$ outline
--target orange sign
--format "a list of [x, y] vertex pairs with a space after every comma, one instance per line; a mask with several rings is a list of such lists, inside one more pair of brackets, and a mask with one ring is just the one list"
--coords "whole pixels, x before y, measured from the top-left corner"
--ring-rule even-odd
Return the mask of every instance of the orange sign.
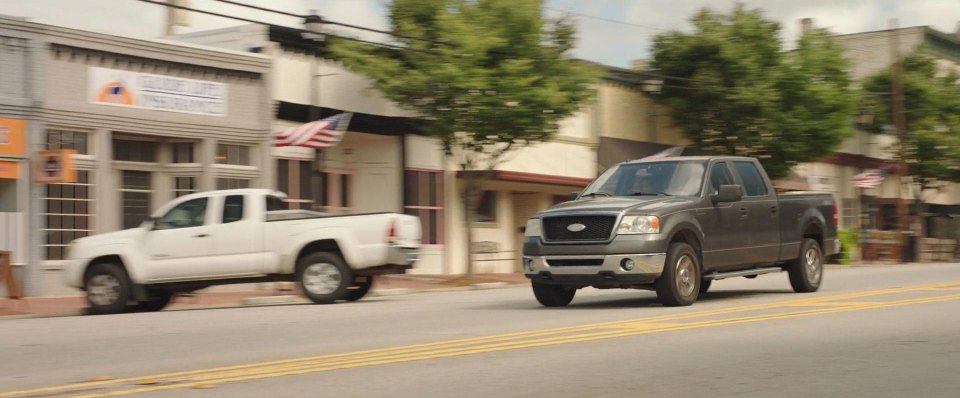
[[23, 156], [25, 152], [24, 138], [25, 134], [25, 128], [26, 124], [24, 120], [0, 118], [0, 155], [15, 156]]
[[19, 170], [18, 163], [10, 161], [0, 161], [0, 179], [19, 179]]
[[42, 150], [37, 152], [37, 155], [34, 161], [34, 181], [38, 183], [71, 183], [76, 181], [76, 171], [74, 167], [73, 156], [76, 150]]

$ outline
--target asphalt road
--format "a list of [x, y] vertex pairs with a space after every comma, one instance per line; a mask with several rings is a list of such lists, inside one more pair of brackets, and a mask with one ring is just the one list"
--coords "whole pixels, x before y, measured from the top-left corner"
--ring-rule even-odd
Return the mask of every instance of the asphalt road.
[[582, 290], [569, 308], [540, 308], [526, 287], [382, 297], [331, 306], [293, 305], [0, 321], [0, 397], [108, 396], [134, 394], [149, 397], [603, 397], [959, 397], [960, 388], [960, 264], [927, 264], [827, 269], [822, 290], [813, 294], [792, 294], [785, 273], [718, 281], [704, 298], [691, 307], [667, 308], [658, 305], [653, 292]]

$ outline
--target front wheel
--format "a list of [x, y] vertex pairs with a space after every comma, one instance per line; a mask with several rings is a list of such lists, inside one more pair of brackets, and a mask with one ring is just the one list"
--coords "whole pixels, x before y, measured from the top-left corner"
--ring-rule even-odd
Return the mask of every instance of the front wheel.
[[131, 287], [126, 274], [122, 267], [115, 264], [94, 264], [87, 272], [84, 279], [84, 287], [87, 293], [87, 299], [89, 306], [89, 314], [114, 314], [122, 312], [126, 309]]
[[371, 289], [373, 282], [373, 276], [359, 276], [348, 289], [344, 297], [345, 300], [350, 302], [359, 300], [365, 296]]
[[820, 246], [816, 240], [807, 238], [802, 242], [801, 247], [800, 256], [789, 264], [787, 268], [791, 285], [794, 291], [798, 293], [805, 293], [814, 292], [819, 289], [823, 275], [823, 255]]
[[678, 242], [670, 245], [662, 275], [656, 282], [656, 290], [659, 301], [665, 306], [688, 306], [694, 303], [699, 296], [701, 280], [699, 258], [695, 250], [687, 244]]
[[297, 279], [304, 294], [313, 302], [319, 304], [330, 304], [344, 298], [348, 288], [353, 281], [352, 271], [337, 254], [324, 252], [317, 252], [306, 255], [298, 261], [297, 272]]
[[576, 293], [576, 289], [571, 289], [558, 285], [554, 285], [532, 282], [532, 289], [536, 298], [541, 305], [549, 307], [562, 307], [568, 305], [573, 299]]
[[139, 302], [135, 307], [136, 310], [146, 312], [154, 312], [159, 311], [166, 307], [172, 300], [174, 293], [166, 290], [160, 290], [152, 292], [148, 300]]

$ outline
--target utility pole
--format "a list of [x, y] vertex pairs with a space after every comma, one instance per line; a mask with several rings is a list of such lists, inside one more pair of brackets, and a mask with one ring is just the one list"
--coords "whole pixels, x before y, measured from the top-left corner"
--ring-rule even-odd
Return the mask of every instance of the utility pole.
[[891, 105], [893, 120], [898, 135], [897, 186], [897, 202], [898, 228], [900, 233], [901, 261], [907, 262], [908, 234], [910, 228], [908, 212], [903, 196], [903, 185], [907, 175], [907, 170], [905, 157], [906, 153], [906, 131], [907, 127], [903, 91], [903, 66], [900, 51], [898, 25], [898, 19], [891, 19], [889, 23], [890, 29], [890, 42], [892, 59], [891, 70], [892, 81], [891, 88], [892, 92]]

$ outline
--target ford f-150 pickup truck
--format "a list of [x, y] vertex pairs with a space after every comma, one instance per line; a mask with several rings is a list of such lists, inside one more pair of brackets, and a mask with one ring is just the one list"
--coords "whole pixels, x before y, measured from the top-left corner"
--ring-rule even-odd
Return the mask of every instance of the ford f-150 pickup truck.
[[777, 195], [759, 162], [751, 157], [672, 157], [655, 160], [624, 162], [608, 169], [570, 201], [559, 204], [536, 215], [527, 222], [523, 247], [523, 268], [537, 300], [544, 306], [567, 306], [578, 289], [590, 286], [597, 288], [635, 288], [655, 290], [659, 301], [666, 306], [690, 306], [715, 280], [740, 276], [751, 278], [761, 274], [786, 270], [793, 290], [797, 292], [814, 292], [822, 282], [824, 257], [838, 253], [837, 212], [832, 195], [827, 193], [797, 192]]
[[129, 308], [155, 312], [166, 306], [173, 295], [222, 284], [281, 281], [297, 281], [305, 295], [315, 303], [326, 304], [341, 300], [353, 301], [361, 298], [370, 290], [374, 274], [402, 273], [411, 268], [418, 258], [421, 234], [419, 218], [409, 215], [389, 213], [347, 215], [332, 215], [302, 210], [286, 210], [285, 194], [260, 188], [204, 192], [180, 197], [163, 206], [147, 221], [137, 228], [77, 239], [68, 246], [68, 264], [63, 275], [67, 284], [85, 290], [91, 313], [117, 313]]

